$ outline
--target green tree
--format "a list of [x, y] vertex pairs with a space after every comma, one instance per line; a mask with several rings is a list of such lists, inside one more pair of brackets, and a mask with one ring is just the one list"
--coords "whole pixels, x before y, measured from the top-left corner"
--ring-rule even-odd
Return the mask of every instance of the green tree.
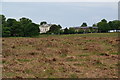
[[107, 20], [106, 19], [102, 19], [101, 22], [103, 22], [107, 23]]
[[12, 26], [11, 27], [11, 36], [17, 36], [15, 37], [19, 36], [22, 36], [22, 32], [23, 34], [22, 29], [22, 28], [20, 24], [20, 22], [16, 22], [18, 21], [14, 22]]
[[[19, 27], [20, 27], [20, 25], [18, 25], [18, 22], [16, 21], [16, 19], [12, 19], [12, 18], [7, 19], [6, 26], [10, 28], [11, 36], [16, 36], [17, 35], [17, 31], [18, 31], [19, 34], [19, 31], [18, 31]], [[17, 30], [17, 31], [16, 31]]]
[[74, 34], [75, 33], [75, 29], [73, 28], [69, 28], [69, 32], [70, 34]]
[[22, 29], [22, 33], [20, 34], [24, 37], [27, 37], [27, 33], [29, 32], [26, 32], [28, 28], [32, 22], [30, 19], [24, 17], [19, 19], [20, 25], [20, 26]]
[[108, 23], [111, 29], [114, 30], [119, 30], [120, 28], [120, 21], [119, 20], [115, 20], [113, 21], [109, 21], [109, 23]]
[[1, 34], [0, 36], [6, 37], [10, 36], [11, 32], [10, 33], [10, 28], [6, 26], [6, 17], [4, 15], [0, 15], [0, 35], [2, 32], [2, 36]]
[[104, 20], [100, 20], [102, 21], [97, 23], [97, 24], [99, 32], [108, 32], [109, 29], [110, 31], [110, 26], [109, 25], [105, 19], [102, 19]]
[[10, 18], [9, 19], [8, 18], [6, 23], [7, 27], [12, 27], [14, 23], [18, 22], [14, 19]]
[[92, 27], [97, 27], [97, 24], [93, 24]]
[[20, 19], [20, 23], [22, 30], [22, 34], [21, 32], [22, 36], [27, 37], [38, 35], [39, 35], [39, 25], [38, 25], [34, 23], [31, 22], [33, 21], [27, 18], [23, 18], [25, 17], [21, 18]]
[[6, 17], [4, 15], [0, 15], [0, 23], [3, 25], [1, 26], [6, 26]]
[[78, 32], [79, 33], [84, 33], [84, 30], [83, 29], [79, 29]]
[[55, 24], [51, 26], [49, 31], [47, 32], [55, 34], [60, 34], [60, 29], [63, 28], [59, 25], [55, 25]]
[[69, 29], [66, 27], [64, 30], [64, 34], [69, 34]]
[[11, 35], [10, 28], [11, 27], [2, 27], [2, 36], [5, 37], [9, 37]]
[[25, 27], [25, 32], [26, 36], [29, 36], [30, 37], [39, 35], [39, 25], [38, 25], [34, 23], [30, 23], [32, 24], [28, 24], [30, 25]]
[[86, 27], [87, 25], [87, 23], [84, 23], [80, 26], [82, 27]]
[[47, 23], [48, 22], [44, 21], [40, 23], [40, 25], [47, 24]]

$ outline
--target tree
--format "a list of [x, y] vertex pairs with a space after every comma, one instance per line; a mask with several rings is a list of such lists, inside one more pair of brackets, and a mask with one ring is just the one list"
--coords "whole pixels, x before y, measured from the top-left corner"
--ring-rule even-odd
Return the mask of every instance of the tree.
[[47, 23], [48, 22], [44, 21], [40, 23], [40, 25], [47, 24]]
[[108, 23], [112, 31], [113, 30], [119, 30], [120, 28], [120, 21], [119, 20], [115, 20], [113, 21], [109, 21], [109, 23]]
[[103, 22], [107, 23], [107, 20], [106, 19], [102, 19], [101, 22]]
[[[0, 15], [0, 27], [1, 29], [0, 30], [2, 30], [2, 31], [0, 31], [0, 34], [2, 33], [2, 35], [3, 37], [7, 37], [10, 36], [10, 33], [12, 33], [10, 32], [10, 28], [6, 26], [6, 17], [4, 15]], [[0, 36], [1, 36], [1, 35]]]
[[108, 32], [109, 29], [110, 31], [110, 26], [109, 25], [105, 19], [102, 19], [104, 20], [100, 20], [102, 21], [97, 23], [97, 24], [99, 32]]
[[69, 34], [69, 31], [67, 27], [64, 29], [64, 34]]
[[5, 37], [9, 37], [11, 33], [10, 30], [10, 28], [8, 27], [2, 27], [2, 36]]
[[80, 26], [82, 27], [86, 27], [87, 25], [87, 23], [84, 23]]
[[11, 27], [11, 36], [17, 36], [15, 37], [19, 36], [17, 37], [22, 36], [23, 31], [22, 30], [22, 26], [21, 28], [20, 22], [16, 22], [18, 21], [14, 22], [12, 26]]
[[6, 26], [6, 17], [4, 15], [0, 15], [0, 23], [3, 25], [1, 26]]
[[97, 24], [93, 24], [92, 27], [97, 27]]
[[20, 34], [24, 37], [27, 37], [27, 32], [26, 32], [28, 28], [32, 22], [30, 19], [24, 17], [19, 19], [21, 30], [22, 28], [22, 33]]
[[69, 32], [70, 34], [74, 34], [75, 33], [75, 29], [73, 28], [69, 28]]
[[39, 35], [39, 25], [38, 25], [34, 23], [31, 22], [33, 21], [27, 18], [23, 18], [25, 17], [21, 18], [20, 19], [20, 25], [22, 30], [22, 34], [21, 32], [22, 36], [26, 37], [30, 37], [35, 35]]
[[15, 34], [17, 34], [16, 28], [17, 29], [19, 29], [15, 26], [19, 26], [20, 28], [20, 25], [16, 25], [18, 22], [17, 23], [16, 19], [9, 18], [8, 20], [7, 18], [6, 25], [6, 26], [10, 28], [11, 36], [15, 36]]
[[10, 18], [8, 19], [7, 20], [7, 24], [6, 22], [7, 27], [12, 27], [14, 23], [18, 22], [14, 19]]
[[49, 31], [47, 32], [49, 33], [60, 34], [60, 29], [63, 28], [59, 25], [55, 25], [55, 24], [51, 26]]
[[30, 23], [32, 24], [28, 24], [30, 25], [25, 27], [26, 29], [25, 28], [26, 33], [25, 31], [26, 36], [29, 36], [30, 37], [39, 35], [39, 25], [38, 25], [34, 23]]

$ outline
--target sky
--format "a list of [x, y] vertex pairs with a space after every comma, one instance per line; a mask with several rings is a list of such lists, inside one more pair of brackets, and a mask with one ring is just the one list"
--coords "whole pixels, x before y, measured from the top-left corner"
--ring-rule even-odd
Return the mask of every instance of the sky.
[[31, 19], [34, 22], [39, 24], [42, 21], [47, 21], [47, 23], [56, 24], [60, 24], [63, 28], [68, 27], [75, 27], [79, 26], [84, 22], [85, 22], [90, 26], [95, 23], [99, 22], [101, 19], [105, 19], [109, 21], [113, 20], [117, 20], [118, 18], [118, 2], [9, 2], [6, 1], [2, 2], [2, 12], [1, 10], [0, 14], [4, 14], [7, 18], [14, 18], [18, 20], [19, 18], [24, 17]]
[[118, 2], [120, 0], [3, 0], [1, 1], [8, 2]]

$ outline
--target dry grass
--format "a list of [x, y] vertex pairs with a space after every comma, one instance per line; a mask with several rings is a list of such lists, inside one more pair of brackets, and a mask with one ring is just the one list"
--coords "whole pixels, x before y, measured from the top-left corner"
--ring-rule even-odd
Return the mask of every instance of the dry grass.
[[51, 36], [36, 38], [4, 38], [2, 39], [3, 49], [3, 54], [2, 52], [3, 58], [2, 57], [3, 63], [3, 78], [117, 78], [118, 76], [118, 68], [117, 70], [118, 64], [118, 50], [117, 46], [120, 40], [119, 40], [117, 36], [113, 32], [112, 36], [105, 36], [109, 34], [88, 34], [92, 36], [87, 36], [87, 34], [80, 35], [66, 35], [58, 36], [60, 35], [55, 36]]

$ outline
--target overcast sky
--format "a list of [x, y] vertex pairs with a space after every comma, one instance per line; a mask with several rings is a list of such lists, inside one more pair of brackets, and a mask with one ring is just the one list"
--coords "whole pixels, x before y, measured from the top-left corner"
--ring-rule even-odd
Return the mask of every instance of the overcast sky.
[[112, 20], [117, 20], [118, 18], [118, 3], [116, 2], [61, 2], [63, 3], [59, 2], [3, 2], [2, 5], [2, 12], [0, 12], [0, 13], [4, 14], [7, 18], [14, 18], [18, 20], [19, 18], [23, 17], [30, 18], [33, 22], [38, 23], [40, 23], [42, 21], [47, 21], [48, 23], [52, 23], [61, 24], [61, 26], [65, 28], [65, 27], [78, 26], [79, 26], [84, 22], [88, 23], [89, 27], [90, 26], [95, 23], [99, 22], [100, 20], [105, 18], [106, 19], [109, 21]]

